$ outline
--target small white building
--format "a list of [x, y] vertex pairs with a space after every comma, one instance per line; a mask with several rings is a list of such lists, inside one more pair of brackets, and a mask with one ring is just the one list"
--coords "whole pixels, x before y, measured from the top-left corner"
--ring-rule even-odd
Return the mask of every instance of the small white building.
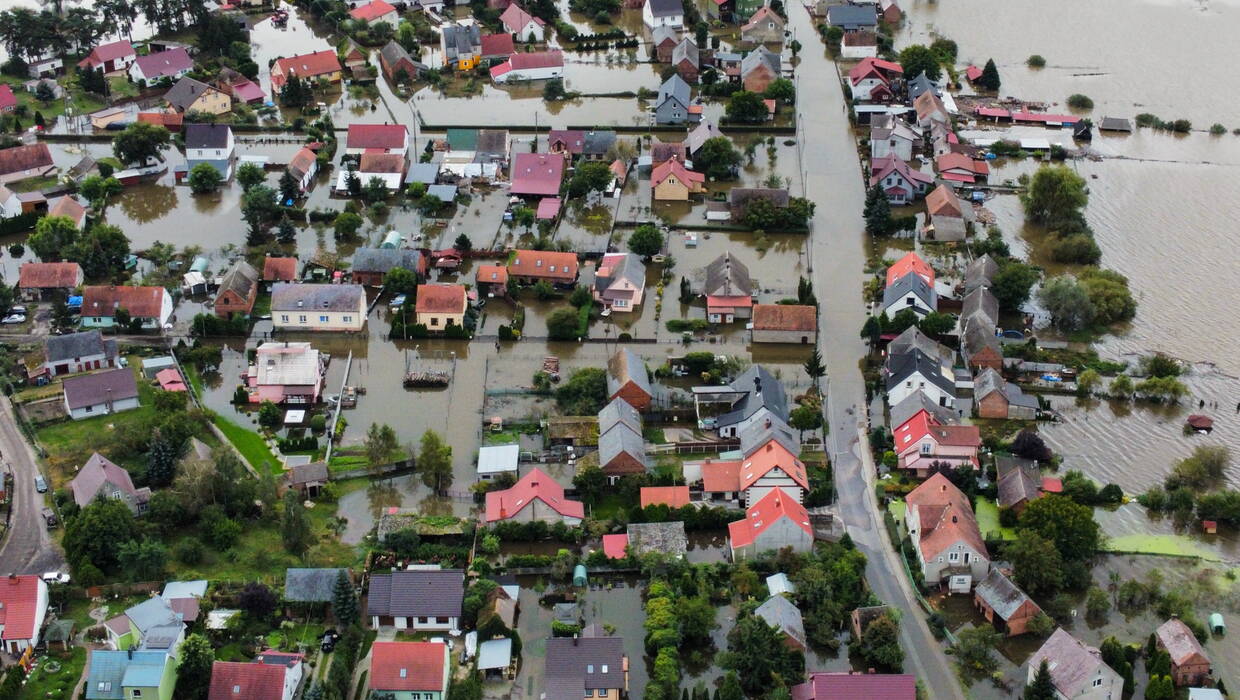
[[564, 65], [562, 52], [558, 50], [513, 54], [509, 59], [491, 68], [490, 74], [494, 82], [500, 83], [554, 79], [563, 77]]
[[519, 463], [520, 445], [513, 444], [481, 446], [478, 456], [478, 479], [486, 481], [490, 481], [505, 473], [511, 474], [515, 477], [518, 473]]
[[682, 0], [645, 0], [642, 11], [643, 21], [646, 27], [652, 30], [657, 27], [664, 26], [679, 29], [684, 26], [684, 13]]
[[18, 657], [28, 648], [38, 645], [49, 602], [48, 585], [37, 575], [19, 575], [11, 574], [0, 580], [0, 605], [6, 614], [0, 622], [0, 637], [3, 641], [3, 650], [14, 657]]
[[63, 380], [64, 399], [66, 410], [72, 419], [77, 420], [139, 408], [138, 388], [132, 371], [127, 368], [118, 368], [106, 371], [68, 377]]
[[231, 177], [234, 159], [235, 145], [231, 128], [227, 125], [218, 124], [187, 124], [184, 128], [187, 166], [189, 170], [202, 163], [210, 164], [226, 179]]

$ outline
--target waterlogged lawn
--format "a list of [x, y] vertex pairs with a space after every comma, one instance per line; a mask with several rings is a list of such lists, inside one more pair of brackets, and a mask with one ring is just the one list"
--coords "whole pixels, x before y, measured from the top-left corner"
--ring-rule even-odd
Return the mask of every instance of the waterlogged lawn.
[[1219, 555], [1202, 546], [1191, 538], [1179, 535], [1159, 534], [1134, 534], [1111, 538], [1106, 545], [1106, 551], [1118, 553], [1133, 553], [1151, 555], [1186, 556], [1198, 557], [1210, 561], [1221, 561]]
[[1005, 540], [1013, 540], [1017, 537], [1014, 529], [1000, 526], [998, 507], [994, 501], [984, 498], [978, 498], [976, 505], [976, 513], [979, 529], [983, 534], [996, 533]]

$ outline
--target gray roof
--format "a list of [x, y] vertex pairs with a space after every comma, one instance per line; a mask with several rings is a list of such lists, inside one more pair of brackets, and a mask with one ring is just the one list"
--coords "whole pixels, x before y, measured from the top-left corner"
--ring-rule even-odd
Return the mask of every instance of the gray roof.
[[[910, 272], [886, 287], [883, 294], [883, 306], [885, 310], [900, 301], [909, 293], [915, 294], [919, 298], [931, 309], [937, 309], [937, 294], [934, 288], [915, 272]], [[896, 309], [897, 312], [902, 309]]]
[[656, 105], [661, 105], [668, 99], [675, 99], [683, 105], [687, 107], [690, 103], [691, 89], [689, 85], [678, 73], [668, 78], [660, 87]]
[[468, 25], [454, 24], [444, 25], [441, 30], [443, 47], [450, 55], [467, 54], [472, 52], [474, 46], [480, 46], [481, 40], [480, 28], [478, 24], [472, 23]]
[[700, 63], [698, 47], [687, 35], [674, 47], [671, 60], [671, 64], [675, 65], [687, 60], [692, 66], [697, 67]]
[[954, 425], [958, 423], [958, 418], [953, 411], [932, 401], [920, 390], [915, 392], [890, 408], [891, 427], [898, 427], [906, 422], [918, 412], [925, 409], [941, 425]]
[[100, 488], [108, 482], [131, 496], [137, 494], [129, 473], [95, 451], [69, 484], [75, 501], [80, 508], [86, 508], [99, 494]]
[[639, 555], [649, 552], [658, 552], [670, 555], [683, 556], [687, 550], [687, 538], [683, 521], [673, 521], [671, 522], [631, 523], [627, 527], [628, 544], [634, 554]]
[[[477, 141], [474, 149], [478, 157], [501, 158], [507, 157], [509, 146], [509, 131], [500, 129], [480, 129], [477, 134]], [[612, 135], [614, 142], [614, 131]]]
[[164, 599], [169, 601], [181, 598], [201, 598], [205, 597], [209, 584], [208, 580], [200, 579], [190, 580], [167, 581], [161, 594]]
[[635, 433], [640, 435], [642, 430], [642, 423], [640, 415], [628, 402], [618, 397], [605, 406], [598, 416], [600, 435], [618, 424], [622, 424], [629, 427]]
[[650, 7], [652, 16], [656, 18], [683, 15], [684, 12], [681, 0], [646, 0]]
[[100, 331], [94, 330], [56, 336], [48, 336], [45, 342], [45, 358], [47, 362], [53, 362], [102, 354], [109, 358], [115, 357], [117, 353], [117, 348], [115, 339], [104, 340]]
[[329, 475], [327, 464], [321, 460], [307, 463], [291, 465], [285, 477], [287, 483], [291, 486], [299, 486], [304, 484], [323, 483], [329, 480]]
[[1040, 469], [1036, 461], [1005, 455], [996, 456], [998, 504], [1003, 507], [1010, 507], [1024, 501], [1036, 499], [1040, 494]]
[[645, 466], [649, 466], [645, 450], [645, 443], [640, 433], [636, 433], [624, 425], [616, 425], [605, 433], [601, 433], [598, 440], [599, 464], [605, 468], [613, 459], [622, 454], [627, 454], [635, 458]]
[[766, 419], [753, 421], [740, 432], [740, 444], [742, 455], [748, 457], [772, 439], [776, 441], [794, 455], [800, 454], [800, 442], [796, 432], [777, 416], [772, 413], [768, 415]]
[[902, 332], [888, 344], [888, 354], [902, 354], [915, 350], [919, 350], [933, 357], [938, 357], [951, 364], [955, 358], [952, 350], [931, 338], [922, 332], [914, 325]]
[[169, 602], [158, 596], [153, 596], [125, 610], [125, 614], [137, 629], [145, 637], [149, 631], [157, 628], [174, 624], [178, 625], [182, 624], [180, 616], [173, 610]]
[[704, 294], [711, 296], [750, 296], [752, 292], [752, 282], [748, 268], [738, 260], [733, 257], [730, 251], [720, 256], [706, 266], [705, 273]]
[[463, 596], [463, 572], [459, 568], [433, 571], [397, 571], [390, 574], [372, 575], [366, 613], [371, 616], [417, 616], [460, 617]]
[[256, 269], [243, 260], [238, 260], [229, 270], [222, 279], [219, 290], [220, 294], [227, 289], [232, 291], [245, 300], [257, 284], [261, 275]]
[[993, 348], [1000, 352], [1000, 341], [994, 332], [994, 326], [983, 315], [973, 318], [966, 318], [963, 323], [963, 332], [961, 336], [961, 352], [966, 361], [986, 348]]
[[1104, 117], [1099, 124], [1099, 129], [1106, 131], [1113, 131], [1132, 132], [1132, 126], [1128, 119], [1112, 117]]
[[645, 287], [646, 268], [640, 257], [633, 253], [625, 253], [619, 258], [619, 262], [610, 266], [611, 275], [607, 277], [596, 275], [594, 288], [601, 293], [606, 291], [615, 280], [620, 279], [627, 280], [637, 288]]
[[657, 47], [668, 39], [677, 40], [678, 36], [678, 30], [668, 25], [659, 25], [652, 30], [652, 44]]
[[399, 44], [393, 40], [380, 49], [381, 59], [391, 66], [397, 65], [400, 61], [405, 60], [413, 64], [416, 70], [420, 72], [427, 68], [424, 64], [414, 58]]
[[754, 611], [755, 615], [763, 619], [769, 625], [776, 628], [796, 641], [803, 647], [807, 643], [801, 611], [786, 597], [778, 595], [769, 598]]
[[617, 133], [613, 130], [593, 130], [586, 132], [583, 136], [583, 140], [582, 153], [586, 155], [604, 155], [610, 150], [615, 143], [617, 138]]
[[138, 397], [138, 391], [133, 372], [128, 368], [118, 368], [106, 371], [69, 377], [63, 381], [63, 389], [66, 402], [70, 410], [102, 404], [109, 400], [114, 401]]
[[966, 290], [971, 291], [979, 287], [992, 285], [994, 276], [999, 272], [999, 266], [988, 253], [971, 261], [966, 268], [964, 277]]
[[409, 166], [404, 182], [407, 184], [418, 182], [428, 185], [434, 184], [438, 176], [439, 170], [439, 165], [434, 163], [414, 163]]
[[953, 379], [944, 375], [939, 360], [916, 350], [909, 353], [890, 356], [888, 362], [888, 376], [886, 386], [889, 391], [899, 385], [908, 377], [915, 373], [919, 373], [932, 383], [949, 394], [954, 396], [955, 386]]
[[781, 420], [786, 421], [788, 417], [787, 397], [782, 384], [760, 365], [752, 365], [730, 383], [731, 388], [738, 392], [745, 392], [744, 396], [734, 404], [732, 411], [716, 417], [716, 424], [722, 427], [738, 423], [748, 418], [764, 408]]
[[187, 148], [203, 149], [210, 148], [221, 149], [226, 146], [231, 130], [228, 125], [218, 124], [185, 124], [184, 129], [184, 140]]
[[351, 284], [328, 284], [274, 283], [272, 293], [272, 312], [307, 310], [353, 311], [359, 307], [359, 299], [365, 304], [365, 292], [361, 285]]
[[965, 295], [963, 300], [961, 318], [966, 320], [979, 315], [987, 321], [992, 328], [997, 325], [999, 318], [999, 301], [987, 287], [979, 287]]
[[705, 142], [711, 138], [722, 136], [721, 132], [715, 124], [707, 120], [703, 119], [696, 127], [689, 132], [685, 140], [686, 145], [690, 153], [696, 153], [702, 146]]
[[762, 64], [766, 64], [777, 77], [781, 74], [781, 60], [779, 55], [767, 49], [762, 45], [745, 55], [741, 62], [740, 73], [742, 77], [746, 76], [752, 70]]
[[613, 394], [625, 384], [631, 381], [648, 395], [653, 396], [648, 374], [644, 363], [640, 357], [627, 348], [622, 348], [609, 359], [607, 366], [607, 389], [609, 395]]
[[457, 193], [457, 186], [449, 184], [433, 184], [428, 186], [427, 190], [427, 194], [436, 196], [442, 202], [451, 202], [455, 200]]
[[867, 4], [857, 5], [846, 4], [829, 6], [827, 10], [827, 17], [830, 25], [843, 28], [862, 27], [872, 27], [877, 25], [877, 14], [875, 4]]
[[907, 88], [909, 99], [914, 100], [922, 94], [929, 92], [933, 92], [936, 96], [941, 94], [941, 90], [935, 82], [929, 79], [924, 72], [907, 82]]
[[[558, 637], [546, 640], [545, 670], [546, 682], [549, 689], [555, 683], [556, 687], [570, 686], [583, 687], [587, 689], [619, 689], [625, 686], [623, 638], [617, 637], [593, 637], [584, 636], [577, 638]], [[573, 700], [579, 700], [585, 695], [579, 692]], [[553, 697], [549, 692], [548, 700]]]
[[974, 395], [979, 400], [996, 391], [1006, 394], [1005, 387], [1005, 382], [1002, 376], [992, 368], [988, 367], [983, 369], [976, 375], [975, 380]]
[[[204, 93], [212, 88], [207, 84], [188, 77], [184, 77], [165, 93], [164, 98], [170, 105], [181, 111], [185, 111]], [[186, 146], [192, 148], [204, 147], [208, 148], [213, 146], [201, 146], [191, 145], [189, 130], [193, 125], [185, 125]], [[225, 130], [230, 129], [225, 125], [197, 125], [201, 126], [218, 126]]]
[[478, 659], [478, 670], [501, 669], [505, 668], [511, 663], [512, 655], [512, 638], [507, 638], [487, 640], [479, 644]]
[[288, 601], [303, 602], [329, 602], [333, 600], [335, 587], [339, 574], [348, 570], [341, 568], [287, 568], [284, 592], [284, 599]]
[[1010, 619], [1025, 602], [1031, 602], [1028, 596], [1000, 571], [996, 569], [992, 569], [988, 576], [975, 587], [975, 595], [986, 603], [998, 615], [1005, 621]]

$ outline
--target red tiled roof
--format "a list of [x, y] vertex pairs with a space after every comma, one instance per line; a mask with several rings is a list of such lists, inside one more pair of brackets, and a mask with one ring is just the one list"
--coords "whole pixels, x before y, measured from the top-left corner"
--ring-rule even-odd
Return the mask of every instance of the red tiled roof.
[[124, 308], [133, 318], [159, 318], [166, 293], [163, 287], [101, 286], [87, 286], [83, 291], [83, 301], [81, 310], [82, 316], [112, 317], [117, 308]]
[[1048, 493], [1062, 493], [1063, 489], [1062, 481], [1059, 478], [1047, 476], [1042, 478], [1041, 491]]
[[481, 56], [511, 56], [515, 51], [515, 46], [511, 34], [503, 33], [505, 34], [489, 34], [481, 36]]
[[929, 284], [934, 284], [935, 274], [933, 268], [914, 252], [910, 252], [888, 268], [886, 276], [886, 286], [889, 286], [911, 272], [915, 272]]
[[187, 391], [186, 385], [178, 370], [174, 368], [168, 368], [157, 373], [155, 378], [161, 389], [165, 391]]
[[577, 278], [579, 265], [576, 253], [568, 252], [528, 250], [518, 249], [512, 261], [508, 266], [509, 274], [519, 277], [543, 278], [566, 281], [571, 281]]
[[287, 282], [294, 281], [296, 277], [297, 259], [292, 257], [277, 257], [267, 256], [264, 261], [263, 276], [263, 281], [278, 281]]
[[466, 292], [463, 285], [455, 284], [425, 284], [417, 286], [416, 307], [416, 313], [464, 313], [466, 306]]
[[585, 130], [566, 130], [554, 129], [549, 131], [548, 136], [548, 142], [549, 148], [558, 146], [563, 151], [575, 155], [580, 155], [584, 147]]
[[179, 131], [183, 124], [184, 118], [184, 114], [175, 112], [140, 112], [137, 116], [137, 120], [140, 122], [163, 126], [171, 131]]
[[680, 162], [676, 160], [668, 160], [653, 169], [651, 176], [651, 187], [656, 187], [670, 176], [674, 176], [683, 184], [694, 190], [705, 182], [705, 175], [689, 170]]
[[803, 489], [809, 488], [805, 466], [797, 457], [790, 452], [777, 440], [772, 438], [754, 452], [741, 463], [739, 485], [742, 490], [746, 489], [773, 470], [778, 469], [792, 479]]
[[0, 626], [4, 626], [0, 640], [31, 640], [37, 631], [35, 627], [37, 617], [39, 613], [37, 609], [40, 588], [45, 585], [37, 575], [24, 575], [20, 576], [8, 576], [0, 580]]
[[493, 284], [506, 285], [508, 280], [508, 269], [502, 265], [477, 265], [475, 278], [476, 284]]
[[565, 166], [565, 160], [561, 155], [541, 153], [517, 153], [514, 158], [511, 168], [511, 194], [519, 195], [556, 196], [559, 192]]
[[408, 133], [405, 125], [395, 124], [351, 124], [348, 128], [346, 143], [346, 148], [353, 149], [400, 149], [405, 147]]
[[405, 169], [405, 156], [400, 153], [367, 152], [361, 154], [358, 166], [358, 172], [371, 174], [382, 173], [388, 174], [397, 173], [403, 173]]
[[47, 144], [43, 143], [18, 146], [0, 150], [0, 175], [8, 174], [38, 168], [52, 168], [54, 164]]
[[791, 693], [794, 700], [834, 700], [848, 698], [863, 698], [867, 700], [916, 700], [916, 677], [911, 674], [889, 674], [829, 672], [811, 673], [808, 682], [793, 687]]
[[303, 176], [310, 171], [317, 159], [317, 154], [312, 150], [306, 147], [302, 147], [293, 157], [286, 168], [293, 171], [300, 176]]
[[389, 13], [396, 11], [394, 7], [384, 0], [373, 0], [373, 1], [355, 8], [349, 12], [350, 17], [355, 20], [361, 20], [372, 21]]
[[545, 21], [537, 17], [531, 15], [516, 4], [514, 3], [508, 6], [500, 16], [500, 21], [510, 33], [519, 33], [532, 21], [539, 26], [545, 26]]
[[540, 200], [536, 212], [536, 219], [541, 220], [552, 220], [558, 215], [562, 202], [559, 197], [547, 197]]
[[486, 498], [486, 522], [493, 522], [510, 518], [536, 499], [541, 501], [563, 517], [584, 518], [584, 507], [581, 502], [568, 500], [564, 497], [564, 489], [548, 475], [540, 469], [534, 468], [509, 489], [488, 492]]
[[753, 306], [753, 301], [751, 296], [721, 296], [709, 295], [706, 297], [707, 309], [730, 309]]
[[963, 541], [980, 554], [986, 553], [986, 548], [977, 524], [976, 518], [967, 497], [940, 472], [937, 472], [907, 495], [906, 500], [908, 509], [916, 509], [921, 530], [916, 537], [923, 559], [929, 561], [954, 544]]
[[961, 169], [978, 176], [986, 176], [990, 173], [987, 163], [983, 160], [976, 160], [962, 153], [950, 152], [939, 156], [936, 160], [936, 169], [940, 172], [953, 169]]
[[128, 41], [117, 41], [95, 47], [88, 56], [76, 64], [80, 67], [92, 66], [93, 67], [101, 65], [107, 61], [136, 54], [132, 44]]
[[0, 84], [0, 109], [10, 109], [15, 107], [17, 103], [16, 98], [12, 91], [11, 87], [7, 84]]
[[884, 80], [894, 74], [903, 74], [903, 68], [897, 63], [871, 57], [866, 57], [849, 71], [850, 81], [855, 84], [872, 74]]
[[278, 59], [272, 69], [272, 81], [274, 85], [282, 85], [288, 75], [295, 74], [302, 78], [319, 76], [341, 71], [342, 69], [335, 51], [330, 49], [313, 53]]
[[445, 677], [446, 648], [444, 644], [436, 642], [376, 642], [372, 645], [371, 660], [370, 686], [373, 690], [390, 691], [442, 691]]
[[740, 473], [741, 461], [711, 461], [702, 464], [703, 491], [712, 493], [723, 492], [735, 492], [740, 491]]
[[642, 487], [640, 491], [640, 501], [642, 509], [651, 505], [662, 504], [673, 508], [677, 508], [690, 504], [689, 486], [670, 486], [668, 487]]
[[628, 534], [608, 534], [602, 536], [602, 542], [603, 550], [606, 556], [613, 559], [623, 559], [626, 555], [626, 549], [628, 545]]
[[746, 510], [746, 519], [729, 523], [729, 537], [731, 546], [735, 548], [752, 544], [756, 537], [782, 518], [786, 518], [806, 532], [812, 535], [808, 512], [796, 499], [780, 488], [772, 488], [762, 499]]
[[18, 287], [38, 289], [51, 288], [71, 288], [77, 285], [81, 277], [82, 272], [79, 264], [71, 262], [38, 263], [33, 262], [22, 263], [20, 268]]
[[563, 53], [557, 49], [552, 51], [541, 51], [525, 53], [516, 53], [507, 61], [511, 69], [527, 69], [563, 66]]
[[1177, 666], [1189, 663], [1209, 663], [1208, 657], [1192, 631], [1184, 622], [1177, 618], [1171, 618], [1162, 624], [1156, 631], [1157, 638], [1171, 658], [1172, 663]]
[[926, 202], [928, 212], [932, 215], [962, 218], [962, 210], [960, 200], [952, 189], [945, 184], [941, 184], [927, 195]]
[[194, 64], [186, 49], [181, 47], [169, 50], [137, 57], [135, 62], [147, 81], [166, 76], [172, 76], [183, 71], [191, 70]]
[[975, 109], [975, 114], [979, 116], [993, 118], [1010, 118], [1012, 113], [1008, 110], [1000, 108], [986, 107], [979, 107]]
[[971, 82], [978, 80], [982, 76], [983, 72], [982, 69], [972, 65], [966, 66], [965, 72], [966, 78]]
[[923, 438], [928, 437], [939, 445], [974, 447], [981, 446], [980, 430], [977, 426], [955, 425], [948, 426], [940, 425], [923, 408], [895, 429], [893, 435], [895, 451], [902, 454], [907, 448], [915, 448]]
[[211, 680], [207, 700], [282, 700], [286, 667], [250, 662], [233, 662], [215, 661], [212, 667]]
[[817, 331], [816, 307], [811, 306], [776, 304], [754, 304], [752, 315], [753, 329], [758, 330], [799, 331]]

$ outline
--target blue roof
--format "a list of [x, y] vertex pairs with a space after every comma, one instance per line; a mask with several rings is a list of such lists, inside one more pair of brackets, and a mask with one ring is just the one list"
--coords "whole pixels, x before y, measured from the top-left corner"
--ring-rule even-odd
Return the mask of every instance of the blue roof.
[[[164, 662], [167, 656], [162, 652], [158, 652], [159, 658], [157, 664], [153, 662], [130, 663], [124, 673], [122, 684], [125, 688], [144, 687], [159, 687], [164, 671]], [[135, 652], [137, 654], [145, 652]]]
[[192, 580], [190, 581], [173, 581], [166, 583], [162, 596], [166, 600], [171, 600], [179, 598], [204, 598], [208, 585], [208, 581], [204, 580]]
[[479, 646], [478, 666], [479, 670], [500, 669], [506, 668], [511, 661], [512, 651], [512, 640], [507, 638], [485, 641]]
[[127, 651], [91, 650], [89, 673], [85, 689], [87, 700], [121, 700], [124, 696], [123, 687], [157, 687], [161, 680], [167, 656], [165, 651], [135, 651], [131, 653]]

